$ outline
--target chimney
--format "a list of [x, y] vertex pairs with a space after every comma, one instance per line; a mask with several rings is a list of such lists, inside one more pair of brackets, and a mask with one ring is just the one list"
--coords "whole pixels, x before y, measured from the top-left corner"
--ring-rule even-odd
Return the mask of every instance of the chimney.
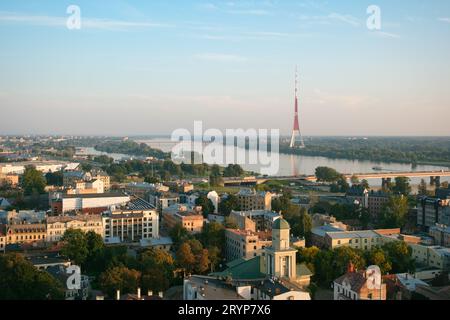
[[149, 297], [153, 296], [153, 291], [152, 290], [148, 290], [148, 295]]
[[162, 300], [163, 296], [163, 292], [161, 290], [159, 293], [159, 296]]
[[141, 297], [141, 288], [138, 288], [137, 291], [137, 297], [140, 301]]
[[120, 300], [120, 290], [117, 290], [116, 293], [116, 300]]

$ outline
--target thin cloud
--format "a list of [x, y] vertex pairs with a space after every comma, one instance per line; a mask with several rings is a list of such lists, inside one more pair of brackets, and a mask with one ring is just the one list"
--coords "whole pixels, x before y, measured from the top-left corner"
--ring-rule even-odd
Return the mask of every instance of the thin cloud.
[[[85, 18], [81, 17], [81, 28], [109, 30], [123, 30], [135, 28], [152, 28], [173, 27], [173, 25], [146, 21], [126, 21], [92, 18]], [[0, 23], [9, 23], [35, 26], [56, 27], [66, 27], [68, 17], [45, 16], [39, 15], [30, 15], [4, 12], [0, 12]]]
[[397, 34], [386, 32], [379, 31], [370, 32], [376, 36], [383, 38], [397, 39], [401, 38], [401, 36]]
[[247, 61], [247, 58], [241, 56], [229, 54], [215, 53], [202, 53], [204, 54], [199, 54], [195, 55], [195, 58], [198, 59], [207, 61], [220, 62], [243, 62]]
[[442, 18], [438, 18], [438, 21], [449, 23], [450, 23], [450, 18], [448, 17], [444, 17]]

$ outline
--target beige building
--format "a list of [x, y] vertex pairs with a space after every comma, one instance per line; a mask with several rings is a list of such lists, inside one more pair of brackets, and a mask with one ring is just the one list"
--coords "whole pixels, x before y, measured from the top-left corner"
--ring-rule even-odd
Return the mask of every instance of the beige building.
[[185, 205], [175, 204], [167, 208], [163, 209], [163, 224], [166, 228], [170, 230], [178, 224], [181, 224], [188, 232], [193, 234], [201, 232], [203, 228], [204, 224], [204, 218], [202, 214], [202, 207], [190, 207]]
[[332, 232], [325, 232], [325, 246], [330, 249], [332, 249], [343, 246], [348, 246], [355, 249], [367, 250], [371, 250], [373, 247], [382, 245], [384, 242], [383, 236], [390, 234], [400, 234], [400, 229], [385, 229], [381, 230], [376, 230], [354, 231]]
[[437, 225], [433, 227], [430, 227], [429, 231], [429, 235], [434, 239], [436, 245], [447, 247], [450, 247], [450, 227], [448, 227], [444, 225]]
[[241, 189], [237, 195], [238, 200], [241, 211], [260, 210], [267, 210], [271, 211], [272, 194], [269, 192], [256, 192], [255, 190]]
[[266, 232], [254, 232], [247, 230], [227, 229], [225, 232], [225, 256], [227, 261], [231, 261], [242, 258], [245, 259], [250, 259], [263, 254], [265, 248], [272, 245], [271, 234]]
[[8, 184], [14, 187], [18, 185], [19, 183], [19, 175], [13, 174], [1, 174], [0, 172], [0, 186], [4, 184]]
[[81, 230], [86, 233], [92, 231], [102, 236], [103, 237], [104, 232], [103, 223], [101, 215], [79, 215], [75, 216], [67, 216], [47, 217], [47, 242], [56, 242], [60, 241], [65, 232], [70, 229], [77, 229]]
[[154, 206], [141, 199], [135, 199], [123, 207], [111, 210], [103, 214], [104, 238], [106, 243], [125, 243], [138, 242], [144, 239], [157, 238], [159, 237], [159, 216]]
[[412, 249], [412, 257], [415, 259], [416, 263], [429, 267], [437, 268], [441, 270], [450, 271], [450, 248], [445, 248], [438, 246], [428, 246], [420, 244], [408, 244]]
[[35, 223], [31, 224], [20, 224], [8, 225], [7, 230], [7, 238], [6, 240], [7, 244], [16, 244], [33, 243], [42, 242], [46, 241], [46, 236], [47, 234], [46, 229], [46, 225], [42, 223]]
[[98, 179], [99, 180], [92, 180], [88, 182], [83, 181], [75, 182], [74, 187], [74, 189], [68, 189], [67, 192], [68, 195], [87, 194], [100, 194], [105, 192], [104, 184], [103, 181]]
[[252, 210], [248, 211], [232, 211], [229, 217], [235, 220], [240, 229], [245, 230], [250, 230], [255, 232], [266, 231], [271, 231], [274, 221], [281, 217], [279, 213], [267, 210]]

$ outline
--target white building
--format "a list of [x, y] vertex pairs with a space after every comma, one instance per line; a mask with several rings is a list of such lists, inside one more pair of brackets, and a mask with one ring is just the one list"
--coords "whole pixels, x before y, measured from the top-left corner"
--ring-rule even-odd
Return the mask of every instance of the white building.
[[74, 211], [82, 211], [86, 209], [101, 208], [107, 208], [111, 206], [119, 206], [124, 205], [131, 200], [130, 196], [124, 194], [110, 193], [105, 193], [101, 194], [93, 194], [71, 195], [66, 194], [62, 196], [62, 213]]
[[26, 166], [33, 166], [36, 170], [40, 171], [44, 174], [50, 172], [57, 172], [63, 170], [72, 170], [76, 169], [79, 165], [79, 163], [75, 163], [63, 161], [25, 161], [27, 162], [5, 163], [0, 164], [0, 174], [24, 174]]
[[159, 216], [155, 207], [141, 199], [134, 199], [121, 208], [113, 208], [103, 214], [104, 236], [105, 242], [108, 243], [116, 242], [117, 239], [122, 243], [139, 242], [144, 239], [159, 238]]
[[216, 215], [218, 212], [219, 202], [220, 198], [217, 192], [216, 191], [212, 191], [208, 193], [207, 197], [213, 204], [215, 209], [214, 212]]

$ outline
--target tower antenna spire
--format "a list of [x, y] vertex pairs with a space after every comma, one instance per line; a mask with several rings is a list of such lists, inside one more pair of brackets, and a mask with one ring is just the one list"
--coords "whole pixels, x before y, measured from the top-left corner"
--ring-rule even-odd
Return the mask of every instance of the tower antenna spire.
[[299, 145], [299, 148], [304, 148], [305, 146], [303, 138], [300, 131], [299, 119], [298, 98], [298, 67], [296, 64], [295, 71], [295, 108], [294, 125], [290, 146], [290, 148], [295, 148], [296, 146], [297, 141]]

